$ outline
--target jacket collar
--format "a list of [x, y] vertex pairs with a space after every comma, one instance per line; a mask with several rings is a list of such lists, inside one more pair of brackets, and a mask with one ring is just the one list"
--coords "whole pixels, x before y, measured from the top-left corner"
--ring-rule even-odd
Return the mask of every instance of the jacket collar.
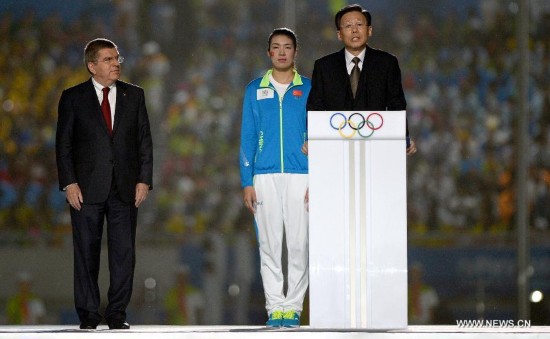
[[[269, 69], [262, 78], [261, 82], [260, 83], [260, 87], [269, 87], [270, 83], [270, 82], [269, 78], [273, 71], [272, 69]], [[295, 68], [294, 71], [294, 77], [292, 82], [291, 85], [295, 86], [299, 85], [303, 85], [302, 79], [301, 77], [296, 70]]]

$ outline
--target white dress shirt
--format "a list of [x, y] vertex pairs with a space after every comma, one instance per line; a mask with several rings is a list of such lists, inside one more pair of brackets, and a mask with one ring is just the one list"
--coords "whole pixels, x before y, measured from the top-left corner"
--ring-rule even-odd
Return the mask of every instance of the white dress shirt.
[[[352, 73], [351, 72], [355, 64], [352, 60], [356, 56], [352, 54], [347, 50], [345, 50], [346, 65], [348, 73], [348, 75]], [[359, 69], [362, 70], [363, 61], [365, 57], [366, 52], [366, 48], [356, 57], [359, 57], [360, 61], [358, 64]]]
[[[108, 96], [108, 98], [111, 110], [111, 129], [113, 128], [114, 124], [115, 112], [117, 91], [116, 90], [116, 83], [113, 83], [110, 87], [109, 85], [110, 90]], [[106, 86], [104, 86], [99, 83], [92, 77], [92, 81], [97, 94], [100, 106], [103, 100], [103, 93], [102, 89]]]

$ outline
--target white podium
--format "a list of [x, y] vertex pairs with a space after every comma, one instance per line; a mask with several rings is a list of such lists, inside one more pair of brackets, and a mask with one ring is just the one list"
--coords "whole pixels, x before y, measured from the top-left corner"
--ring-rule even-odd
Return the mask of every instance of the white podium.
[[407, 232], [405, 111], [359, 112], [342, 111], [338, 112], [309, 111], [308, 115], [309, 177], [309, 241], [310, 297], [310, 327], [319, 328], [401, 329], [407, 327]]

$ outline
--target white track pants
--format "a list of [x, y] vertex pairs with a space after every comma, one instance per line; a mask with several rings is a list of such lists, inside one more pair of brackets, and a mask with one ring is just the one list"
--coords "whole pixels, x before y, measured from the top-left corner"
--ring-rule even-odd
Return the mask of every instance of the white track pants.
[[[308, 285], [308, 213], [307, 206], [304, 200], [308, 186], [308, 174], [296, 174], [280, 173], [257, 175], [253, 178], [257, 199], [255, 218], [260, 251], [261, 273], [266, 300], [266, 308], [268, 313], [277, 310], [285, 311], [293, 310], [301, 313], [303, 301]], [[284, 279], [281, 260], [283, 239], [283, 229], [286, 233], [286, 238], [288, 254], [288, 288], [286, 298], [283, 292]]]

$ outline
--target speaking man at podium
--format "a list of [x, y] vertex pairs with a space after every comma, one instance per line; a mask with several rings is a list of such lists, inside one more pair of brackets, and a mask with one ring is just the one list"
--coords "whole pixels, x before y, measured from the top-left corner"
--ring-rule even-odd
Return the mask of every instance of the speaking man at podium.
[[[407, 221], [406, 156], [416, 153], [415, 144], [409, 137], [405, 114], [406, 104], [397, 57], [386, 52], [372, 48], [367, 43], [373, 31], [370, 13], [355, 3], [344, 7], [335, 14], [337, 37], [345, 45], [341, 50], [316, 60], [312, 76], [312, 85], [307, 104], [308, 115], [309, 207], [309, 220], [316, 232], [309, 232], [310, 286], [310, 326], [317, 328], [399, 329], [407, 327]], [[326, 254], [326, 248], [331, 248], [330, 256]]]
[[[312, 77], [312, 88], [308, 98], [307, 111], [332, 111], [336, 110], [359, 111], [398, 111], [406, 109], [406, 102], [402, 86], [400, 69], [396, 57], [384, 51], [372, 48], [368, 44], [368, 40], [372, 35], [372, 27], [371, 14], [356, 3], [344, 7], [336, 13], [335, 18], [338, 39], [344, 43], [344, 48], [339, 51], [323, 57], [315, 61]], [[416, 151], [415, 142], [410, 139], [407, 127], [407, 154], [412, 156]]]

